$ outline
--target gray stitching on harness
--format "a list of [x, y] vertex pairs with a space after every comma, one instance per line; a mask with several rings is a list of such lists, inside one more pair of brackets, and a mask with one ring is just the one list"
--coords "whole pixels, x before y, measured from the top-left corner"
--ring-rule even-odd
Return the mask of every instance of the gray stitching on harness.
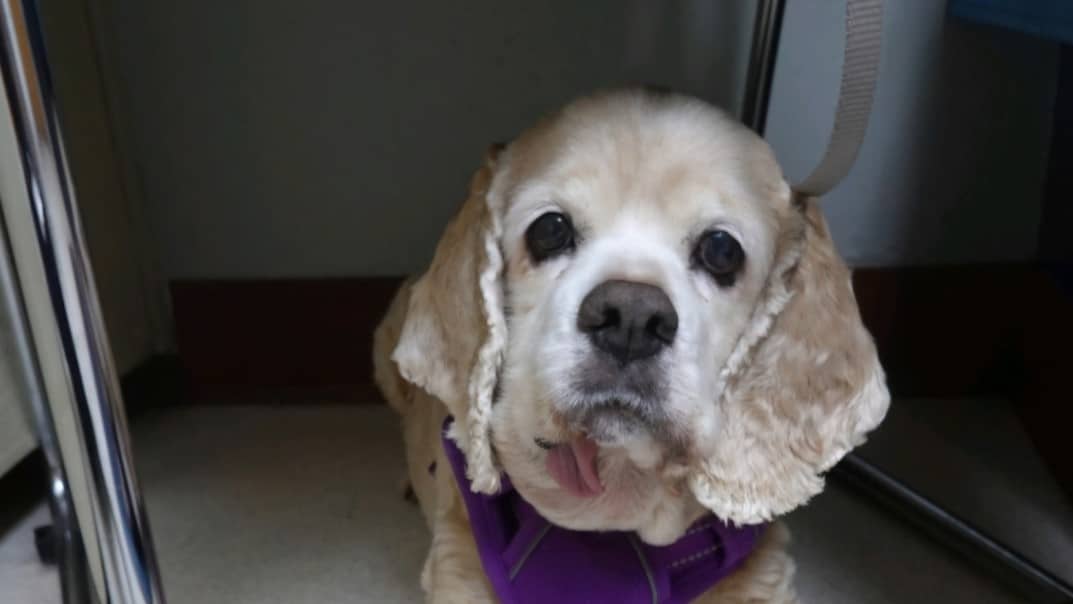
[[716, 545], [676, 561], [671, 564], [672, 569], [696, 560], [703, 557], [707, 556], [720, 550], [722, 546], [720, 545]]
[[536, 548], [552, 527], [551, 523], [547, 523], [541, 531], [527, 547], [525, 551], [521, 557], [510, 570], [509, 576], [509, 580], [513, 581], [521, 569], [524, 564], [535, 550]]
[[715, 525], [712, 523], [708, 523], [693, 528], [687, 531], [685, 535], [690, 535], [695, 534], [713, 527]]
[[658, 604], [658, 593], [654, 576], [648, 562], [643, 553], [640, 546], [637, 542], [636, 537], [632, 535], [628, 535], [630, 543], [639, 559], [647, 579], [651, 592], [653, 604]]

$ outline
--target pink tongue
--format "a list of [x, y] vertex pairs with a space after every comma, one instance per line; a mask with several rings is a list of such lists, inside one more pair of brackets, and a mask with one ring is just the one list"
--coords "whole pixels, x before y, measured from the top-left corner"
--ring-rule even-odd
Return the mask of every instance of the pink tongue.
[[548, 452], [546, 459], [546, 466], [549, 473], [563, 489], [578, 497], [594, 497], [603, 491], [596, 465], [597, 461], [598, 445], [588, 437], [580, 436], [567, 443], [557, 445]]

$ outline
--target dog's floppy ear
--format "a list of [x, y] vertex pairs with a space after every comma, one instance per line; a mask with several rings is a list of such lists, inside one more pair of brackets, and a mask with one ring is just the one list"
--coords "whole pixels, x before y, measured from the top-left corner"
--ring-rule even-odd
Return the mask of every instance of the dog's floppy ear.
[[466, 456], [469, 476], [474, 490], [493, 493], [499, 489], [499, 475], [496, 471], [488, 432], [493, 394], [506, 340], [506, 326], [503, 314], [501, 227], [498, 212], [487, 202], [501, 145], [494, 145], [486, 155], [484, 163], [471, 180], [468, 198], [448, 225], [437, 247], [430, 267], [412, 286], [405, 320], [392, 356], [402, 377], [443, 401], [455, 419], [451, 433]]
[[715, 433], [708, 457], [693, 475], [690, 484], [699, 501], [719, 516], [743, 524], [764, 521], [795, 508], [823, 489], [823, 473], [865, 439], [865, 434], [877, 426], [888, 410], [889, 396], [872, 338], [862, 323], [852, 289], [849, 271], [837, 254], [815, 199], [804, 199], [788, 209], [793, 220], [783, 234], [779, 261], [769, 280], [765, 296], [726, 367]]

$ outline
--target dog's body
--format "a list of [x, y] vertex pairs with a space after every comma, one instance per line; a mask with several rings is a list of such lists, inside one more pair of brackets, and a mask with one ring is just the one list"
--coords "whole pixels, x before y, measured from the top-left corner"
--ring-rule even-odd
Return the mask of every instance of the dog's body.
[[[798, 506], [822, 488], [821, 474], [881, 421], [889, 401], [871, 340], [859, 321], [846, 269], [839, 261], [813, 200], [794, 201], [766, 143], [701, 101], [631, 90], [582, 99], [523, 135], [477, 172], [467, 200], [441, 240], [431, 267], [420, 279], [404, 284], [375, 336], [376, 381], [402, 418], [410, 481], [434, 537], [421, 581], [432, 602], [493, 602], [456, 482], [444, 458], [440, 430], [448, 414], [458, 419], [452, 435], [464, 453], [473, 490], [494, 493], [504, 471], [520, 494], [551, 522], [574, 530], [625, 530], [656, 546], [672, 542], [708, 510], [729, 522], [763, 522]], [[794, 602], [787, 530], [775, 522], [743, 566], [705, 593], [702, 602]]]

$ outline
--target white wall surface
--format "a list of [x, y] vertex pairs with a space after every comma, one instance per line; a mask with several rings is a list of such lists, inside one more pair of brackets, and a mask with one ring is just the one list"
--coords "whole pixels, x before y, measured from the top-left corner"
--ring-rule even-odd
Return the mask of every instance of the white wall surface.
[[[340, 0], [240, 2], [109, 0], [104, 38], [114, 58], [151, 227], [165, 274], [171, 278], [307, 277], [406, 273], [422, 268], [488, 142], [508, 139], [546, 110], [595, 87], [624, 82], [659, 82], [736, 109], [742, 92], [753, 18], [752, 2], [567, 1], [528, 3], [480, 1], [364, 3]], [[944, 26], [944, 1], [887, 1], [886, 43], [876, 113], [858, 167], [826, 204], [842, 251], [857, 265], [1022, 259], [1035, 248], [1038, 202], [1056, 59], [1054, 46], [1000, 31]], [[830, 128], [841, 58], [843, 2], [791, 0], [786, 16], [768, 133], [789, 174], [798, 179], [817, 161]]]

